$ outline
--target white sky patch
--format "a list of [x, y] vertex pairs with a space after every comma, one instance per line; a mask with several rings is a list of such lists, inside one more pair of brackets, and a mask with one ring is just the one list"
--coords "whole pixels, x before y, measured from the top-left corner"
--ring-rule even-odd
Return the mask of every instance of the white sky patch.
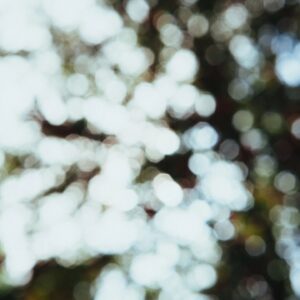
[[[233, 165], [226, 163], [218, 163], [210, 167], [209, 171], [202, 180], [201, 188], [206, 196], [213, 201], [227, 206], [232, 209], [241, 210], [247, 208], [251, 203], [251, 198], [249, 197], [249, 193], [243, 185], [241, 181], [243, 175], [239, 169]], [[218, 188], [214, 187], [218, 186]]]
[[82, 39], [89, 44], [99, 44], [107, 39], [112, 37], [119, 33], [121, 29], [123, 24], [122, 20], [118, 14], [112, 9], [99, 6], [97, 6], [88, 11], [83, 17], [79, 29], [79, 33]]
[[215, 111], [216, 109], [216, 102], [215, 98], [211, 95], [207, 94], [202, 94], [196, 99], [195, 106], [195, 110], [200, 116], [207, 117], [211, 116]]
[[51, 37], [50, 33], [47, 28], [45, 22], [41, 22], [42, 18], [41, 20], [36, 12], [28, 9], [14, 9], [12, 8], [5, 13], [1, 15], [0, 22], [0, 47], [6, 51], [15, 52], [23, 50], [28, 51], [32, 51], [44, 49], [50, 45], [51, 41]]
[[174, 132], [167, 128], [154, 126], [147, 126], [145, 129], [144, 133], [143, 140], [147, 148], [147, 149], [152, 150], [159, 153], [164, 156], [165, 155], [169, 155], [175, 153], [178, 149], [180, 144], [180, 140], [179, 138]]
[[152, 183], [153, 185], [154, 191], [159, 200], [163, 202], [166, 206], [176, 206], [182, 202], [183, 198], [183, 191], [179, 184], [174, 181], [168, 174], [158, 174], [154, 179]]
[[[4, 117], [12, 119], [19, 119], [27, 114], [31, 108], [34, 102], [35, 90], [35, 86], [38, 82], [36, 79], [36, 75], [33, 68], [28, 61], [18, 56], [13, 55], [9, 55], [0, 59], [0, 79], [3, 85], [0, 92], [0, 99], [1, 111], [5, 113]], [[16, 85], [18, 85], [18, 89], [14, 89]]]
[[160, 38], [164, 45], [171, 47], [180, 47], [181, 43], [182, 44], [184, 37], [183, 33], [182, 32], [179, 27], [173, 24], [166, 23], [168, 24], [164, 24], [160, 29]]
[[130, 268], [130, 274], [132, 278], [136, 283], [149, 287], [155, 287], [159, 285], [162, 281], [167, 279], [171, 275], [172, 271], [172, 267], [164, 257], [164, 256], [156, 254], [144, 254], [135, 257]]
[[185, 132], [184, 137], [185, 144], [190, 148], [194, 150], [206, 150], [210, 149], [215, 146], [215, 145], [218, 141], [218, 135], [214, 128], [209, 125], [210, 124], [204, 123], [200, 123]]
[[266, 137], [266, 136], [262, 131], [262, 130], [255, 128], [253, 128], [248, 131], [242, 134], [241, 139], [241, 143], [246, 147], [253, 151], [257, 151], [258, 150], [263, 149], [267, 142]]
[[129, 284], [125, 274], [121, 270], [116, 267], [111, 267], [110, 269], [108, 268], [104, 271], [98, 279], [96, 285], [96, 289], [95, 300], [108, 300], [112, 299], [119, 300], [144, 300], [144, 293], [143, 289], [139, 288], [139, 287], [132, 284]]
[[138, 76], [145, 72], [151, 62], [149, 58], [149, 52], [146, 48], [138, 47], [133, 42], [132, 38], [122, 38], [122, 31], [119, 37], [108, 42], [107, 42], [103, 48], [103, 52], [105, 56], [109, 62], [118, 66], [123, 74], [129, 76]]
[[37, 101], [39, 108], [45, 117], [51, 124], [56, 125], [61, 125], [66, 121], [67, 117], [67, 113], [65, 104], [58, 89], [54, 85], [50, 84], [42, 79], [39, 83], [40, 84], [39, 88], [37, 92]]
[[42, 162], [48, 165], [56, 164], [61, 165], [70, 165], [78, 160], [79, 154], [78, 149], [73, 145], [69, 142], [56, 138], [46, 138], [41, 140], [36, 150], [37, 157], [39, 157]]
[[130, 50], [126, 52], [121, 53], [120, 58], [118, 64], [121, 70], [125, 75], [136, 76], [140, 75], [144, 72], [145, 72], [149, 65], [149, 62], [148, 57], [146, 51], [142, 48], [136, 48]]
[[182, 84], [184, 85], [179, 85], [174, 91], [173, 95], [170, 96], [168, 103], [169, 109], [172, 115], [173, 115], [177, 118], [185, 118], [191, 115], [194, 111], [194, 106], [196, 102], [200, 96], [199, 92], [195, 86], [188, 84]]
[[3, 250], [7, 253], [4, 266], [5, 273], [12, 284], [18, 285], [27, 283], [31, 276], [31, 271], [35, 263], [35, 260], [33, 254], [30, 250], [29, 243], [25, 237], [26, 232], [26, 228], [30, 223], [31, 216], [31, 211], [22, 205], [15, 205], [6, 210], [1, 213], [0, 226], [1, 224], [0, 239]]
[[300, 289], [298, 283], [300, 279], [300, 269], [296, 267], [292, 267], [290, 274], [290, 278], [293, 289], [298, 297], [300, 294]]
[[104, 205], [113, 207], [118, 210], [124, 211], [128, 211], [134, 208], [138, 203], [138, 197], [135, 191], [129, 188], [116, 186], [113, 190], [111, 187], [117, 184], [112, 180], [107, 180], [105, 176], [96, 176], [89, 182], [89, 193], [91, 198], [96, 201]]
[[54, 75], [60, 72], [61, 68], [61, 59], [55, 50], [56, 49], [48, 49], [44, 51], [40, 51], [36, 53], [35, 53], [31, 56], [29, 61], [30, 61], [35, 69], [45, 75], [49, 76]]
[[208, 172], [212, 163], [212, 160], [209, 154], [201, 153], [194, 153], [189, 159], [188, 165], [191, 171], [195, 174], [199, 176], [201, 176]]
[[139, 230], [140, 223], [134, 219], [130, 220], [123, 213], [113, 210], [108, 210], [100, 217], [99, 221], [91, 226], [86, 226], [86, 231], [84, 237], [87, 246], [97, 253], [102, 254], [120, 254], [124, 253], [130, 249], [134, 244], [138, 238]]
[[224, 13], [224, 18], [226, 23], [229, 27], [233, 29], [237, 29], [245, 24], [247, 20], [248, 16], [248, 11], [244, 5], [240, 4], [233, 4], [235, 5], [231, 5]]
[[89, 10], [94, 8], [93, 4], [95, 0], [66, 0], [62, 1], [58, 0], [43, 0], [42, 2], [44, 11], [49, 17], [54, 26], [58, 27], [63, 30], [67, 32], [76, 29], [79, 25], [82, 19], [83, 15], [85, 15]]
[[298, 139], [300, 139], [300, 118], [296, 119], [292, 124], [291, 129], [291, 133]]
[[135, 89], [134, 93], [133, 98], [130, 102], [130, 106], [138, 108], [144, 112], [148, 117], [156, 119], [161, 117], [165, 114], [166, 106], [166, 99], [161, 95], [160, 94], [159, 90], [155, 89], [152, 84], [146, 83], [140, 83]]
[[171, 238], [175, 239], [179, 245], [188, 245], [196, 242], [199, 236], [204, 236], [209, 234], [209, 228], [204, 224], [202, 219], [198, 217], [198, 210], [194, 210], [192, 205], [189, 209], [173, 208], [162, 208], [159, 212], [155, 217], [154, 223], [158, 230], [159, 230]]
[[116, 77], [115, 79], [113, 78], [111, 78], [104, 83], [105, 82], [101, 82], [102, 87], [104, 84], [103, 90], [106, 97], [111, 101], [117, 103], [122, 103], [124, 100], [126, 96], [127, 92], [127, 87], [125, 83], [123, 81]]
[[180, 140], [178, 136], [172, 130], [163, 127], [153, 126], [146, 125], [145, 128], [143, 128], [141, 140], [142, 140], [146, 147], [146, 154], [153, 158], [161, 159], [166, 155], [170, 155], [176, 152], [179, 148], [180, 144]]
[[186, 277], [187, 284], [195, 291], [200, 291], [211, 287], [215, 284], [217, 279], [217, 275], [215, 270], [211, 265], [207, 264], [199, 264], [191, 269], [188, 273]]
[[199, 64], [194, 53], [191, 51], [186, 49], [182, 49], [175, 52], [175, 53], [166, 64], [166, 70], [168, 75], [175, 80], [179, 82], [186, 81], [192, 81], [197, 73], [199, 68]]
[[189, 34], [196, 38], [202, 37], [204, 35], [208, 32], [209, 26], [209, 22], [207, 18], [204, 15], [200, 14], [193, 14], [189, 19], [187, 24], [188, 26], [188, 30]]
[[214, 229], [218, 239], [224, 241], [231, 239], [234, 235], [235, 233], [235, 229], [231, 222], [227, 220], [223, 221], [221, 221], [216, 223], [214, 227]]
[[276, 60], [276, 63], [275, 67], [276, 73], [280, 80], [281, 81], [287, 85], [292, 87], [296, 87], [300, 85], [300, 47], [298, 44], [298, 46], [294, 52], [290, 53], [284, 53], [278, 56]]
[[30, 151], [31, 146], [39, 139], [40, 135], [38, 126], [34, 122], [27, 120], [25, 122], [24, 117], [30, 110], [34, 102], [36, 78], [35, 73], [31, 65], [24, 59], [20, 57], [11, 55], [1, 59], [0, 62], [0, 79], [3, 85], [0, 92], [0, 109], [3, 114], [0, 123], [0, 145], [5, 148], [16, 151], [20, 153]]
[[242, 181], [245, 179], [242, 170], [235, 164], [230, 162], [224, 161], [218, 161], [214, 163], [209, 167], [208, 174], [217, 174], [224, 177], [231, 178], [238, 181]]
[[154, 83], [155, 87], [159, 90], [160, 94], [167, 99], [171, 99], [169, 98], [174, 95], [174, 91], [176, 91], [178, 87], [177, 83], [173, 78], [168, 75], [164, 74], [160, 74], [155, 80]]
[[75, 96], [82, 96], [86, 94], [88, 90], [89, 86], [89, 82], [87, 78], [87, 77], [82, 74], [81, 74], [75, 73], [77, 74], [72, 74], [67, 80], [67, 87], [69, 91], [69, 92]]
[[130, 18], [134, 21], [138, 23], [142, 23], [147, 17], [149, 12], [149, 4], [144, 0], [129, 0], [127, 3], [126, 7], [126, 11]]
[[259, 53], [255, 46], [253, 42], [249, 37], [242, 35], [235, 35], [230, 42], [229, 47], [230, 51], [237, 62], [238, 64], [247, 69], [250, 69], [254, 67], [258, 64], [259, 60]]

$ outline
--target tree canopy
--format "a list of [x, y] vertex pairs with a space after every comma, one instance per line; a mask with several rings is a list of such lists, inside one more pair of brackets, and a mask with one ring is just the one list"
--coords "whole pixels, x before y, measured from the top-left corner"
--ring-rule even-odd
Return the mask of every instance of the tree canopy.
[[196, 0], [127, 0], [0, 0], [0, 206], [0, 299], [51, 300], [69, 299], [80, 300], [251, 300], [295, 300], [300, 298], [299, 187], [300, 157], [300, 44], [299, 37], [300, 9], [298, 0], [248, 0], [244, 1]]

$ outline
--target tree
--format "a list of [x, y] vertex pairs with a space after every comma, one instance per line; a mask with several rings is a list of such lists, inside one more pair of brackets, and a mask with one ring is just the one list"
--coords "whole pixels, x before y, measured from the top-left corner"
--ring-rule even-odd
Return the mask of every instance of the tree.
[[300, 81], [299, 44], [299, 7], [297, 1], [266, 0], [248, 1], [148, 1], [142, 0], [116, 1], [24, 1], [20, 3], [16, 0], [3, 2], [0, 36], [0, 76], [3, 87], [0, 92], [1, 124], [0, 136], [2, 179], [1, 187], [0, 242], [2, 250], [1, 299], [208, 299], [295, 299], [299, 298], [298, 235], [299, 216], [298, 201], [298, 187], [300, 122], [298, 98]]

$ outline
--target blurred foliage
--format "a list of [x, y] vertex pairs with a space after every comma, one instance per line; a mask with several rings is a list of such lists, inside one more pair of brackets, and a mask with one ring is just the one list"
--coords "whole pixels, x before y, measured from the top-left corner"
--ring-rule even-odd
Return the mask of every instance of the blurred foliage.
[[[295, 192], [292, 199], [276, 189], [273, 183], [276, 174], [282, 170], [287, 170], [297, 176], [300, 172], [300, 157], [299, 153], [300, 143], [291, 133], [290, 128], [293, 121], [300, 116], [300, 88], [286, 86], [277, 79], [274, 69], [276, 56], [270, 49], [270, 43], [266, 42], [262, 43], [262, 31], [269, 29], [277, 33], [288, 33], [295, 38], [299, 36], [300, 24], [300, 7], [298, 1], [287, 1], [279, 10], [269, 11], [263, 8], [263, 0], [234, 1], [207, 0], [191, 1], [148, 1], [152, 3], [150, 15], [141, 28], [139, 34], [139, 42], [153, 51], [157, 58], [163, 47], [160, 40], [156, 19], [163, 14], [172, 17], [174, 22], [186, 33], [188, 16], [200, 12], [213, 24], [224, 10], [234, 3], [243, 3], [251, 13], [246, 25], [235, 30], [252, 38], [258, 46], [263, 59], [253, 72], [240, 67], [231, 54], [228, 48], [229, 37], [216, 38], [211, 31], [196, 39], [185, 34], [183, 45], [194, 50], [199, 59], [201, 70], [195, 84], [214, 95], [217, 100], [217, 110], [207, 121], [217, 129], [221, 138], [217, 148], [222, 154], [222, 143], [227, 140], [235, 141], [239, 147], [239, 152], [233, 159], [243, 163], [248, 172], [248, 185], [255, 198], [255, 205], [249, 211], [233, 213], [231, 219], [237, 231], [233, 240], [222, 242], [223, 255], [222, 262], [218, 269], [219, 275], [218, 283], [208, 292], [221, 300], [246, 300], [250, 299], [267, 300], [293, 299], [289, 279], [289, 269], [287, 263], [279, 257], [276, 251], [273, 221], [270, 217], [271, 210], [277, 205], [288, 204], [299, 208], [299, 195]], [[25, 287], [1, 291], [0, 299], [15, 300], [19, 299], [32, 300], [64, 299], [91, 300], [89, 292], [90, 286], [103, 266], [109, 263], [112, 258], [101, 257], [82, 265], [69, 267], [60, 266], [54, 261], [43, 263], [35, 267], [32, 280]], [[167, 157], [159, 163], [148, 162], [137, 180], [141, 182], [153, 177], [158, 170], [168, 173], [184, 187], [194, 186], [195, 178], [187, 166], [190, 152]], [[54, 41], [63, 58], [66, 73], [73, 72], [75, 58], [82, 50], [93, 55], [101, 45], [88, 47], [70, 36], [67, 36], [53, 28]], [[105, 135], [91, 133], [84, 119], [78, 122], [55, 126], [48, 123], [39, 116], [42, 130], [45, 135], [67, 138], [71, 135], [77, 135], [98, 141], [113, 143], [113, 139], [107, 140]], [[262, 132], [266, 140], [265, 146], [255, 151], [241, 142], [243, 134], [232, 123], [235, 114], [241, 110], [250, 111], [254, 119], [253, 126]], [[181, 132], [202, 120], [208, 119], [195, 114], [183, 120], [176, 119], [169, 114], [164, 120], [177, 132]], [[234, 100], [228, 91], [229, 87], [237, 77], [247, 81], [252, 91], [242, 100]], [[250, 255], [245, 248], [246, 241], [253, 235], [262, 237], [266, 245], [266, 250], [260, 256]], [[65, 181], [54, 191], [50, 190], [49, 193], [60, 191], [77, 178], [87, 182], [99, 169], [83, 175], [79, 170], [71, 169]], [[265, 174], [257, 171], [257, 158], [263, 155], [273, 158], [276, 171]], [[6, 170], [9, 175], [24, 167], [22, 160], [8, 156]], [[115, 7], [128, 23], [132, 22], [125, 14], [126, 1], [106, 1]], [[156, 291], [149, 291], [147, 299], [156, 299]], [[156, 60], [151, 68], [154, 74], [160, 67]], [[223, 150], [224, 158], [230, 153]], [[0, 174], [4, 178], [7, 174]]]

